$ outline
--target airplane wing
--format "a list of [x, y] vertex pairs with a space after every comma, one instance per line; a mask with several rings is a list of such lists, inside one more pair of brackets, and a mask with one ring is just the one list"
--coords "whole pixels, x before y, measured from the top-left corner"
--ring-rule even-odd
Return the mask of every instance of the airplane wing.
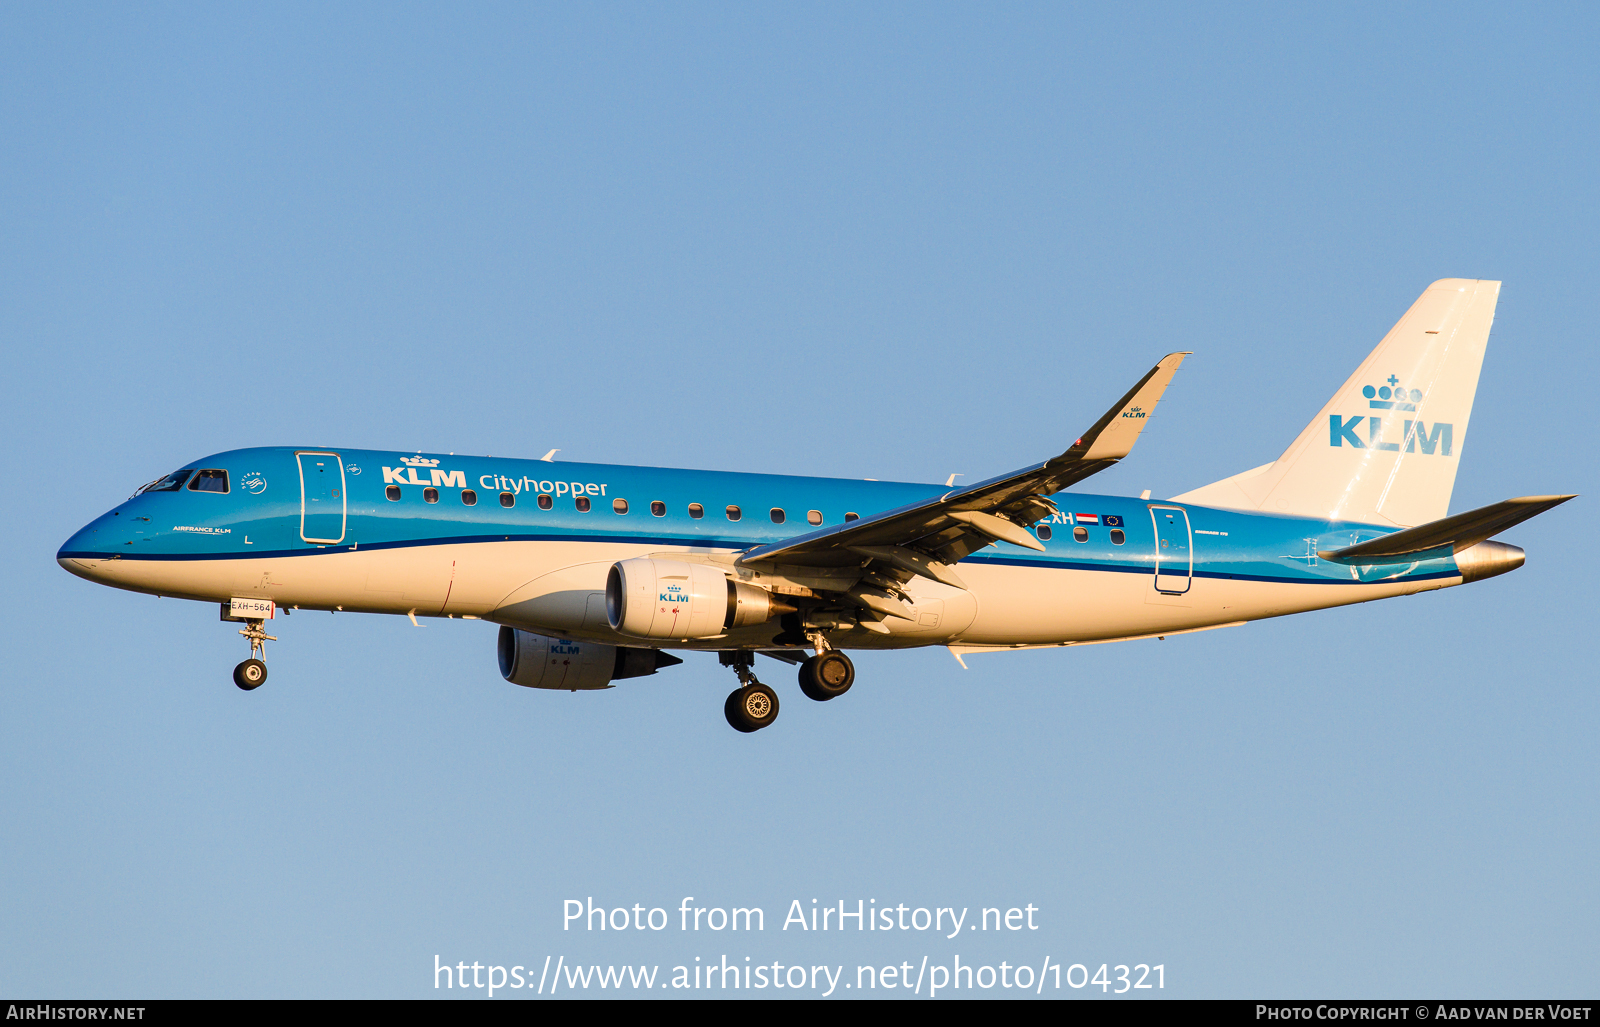
[[[919, 574], [958, 588], [966, 588], [951, 565], [997, 540], [1041, 551], [1043, 547], [1026, 528], [1057, 511], [1047, 497], [1114, 464], [1130, 452], [1187, 352], [1168, 354], [1062, 454], [1043, 463], [945, 493], [937, 497], [750, 550], [738, 558], [738, 564], [822, 568], [861, 567], [869, 561], [895, 569], [906, 579]], [[859, 604], [883, 612], [890, 608], [867, 597]]]
[[1337, 550], [1318, 551], [1318, 556], [1324, 559], [1349, 563], [1403, 556], [1450, 545], [1455, 553], [1459, 553], [1523, 521], [1570, 500], [1574, 495], [1518, 497], [1389, 534]]

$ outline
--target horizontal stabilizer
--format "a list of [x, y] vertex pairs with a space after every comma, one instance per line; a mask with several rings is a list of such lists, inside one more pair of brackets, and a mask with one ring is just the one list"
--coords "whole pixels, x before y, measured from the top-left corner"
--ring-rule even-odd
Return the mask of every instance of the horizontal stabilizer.
[[1523, 521], [1570, 500], [1574, 495], [1519, 497], [1403, 530], [1338, 550], [1319, 551], [1318, 556], [1324, 559], [1348, 563], [1412, 554], [1451, 545], [1454, 553], [1459, 553]]

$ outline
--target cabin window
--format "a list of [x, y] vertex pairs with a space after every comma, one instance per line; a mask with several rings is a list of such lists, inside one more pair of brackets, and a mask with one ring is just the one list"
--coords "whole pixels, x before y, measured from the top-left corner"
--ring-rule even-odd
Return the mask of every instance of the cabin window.
[[819, 510], [810, 510], [807, 514], [807, 520], [810, 525], [817, 526], [823, 524], [823, 516]]
[[1036, 529], [1038, 538], [1042, 541], [1047, 541], [1051, 540], [1053, 533], [1052, 528], [1047, 524], [1039, 524]]
[[731, 521], [739, 521], [742, 516], [741, 508], [735, 505], [726, 506], [726, 516]]
[[193, 472], [193, 468], [174, 472], [150, 486], [145, 491], [149, 492], [168, 491], [178, 491]]
[[197, 472], [188, 483], [189, 490], [194, 491], [227, 494], [229, 490], [228, 471], [219, 469], [204, 469]]
[[694, 519], [699, 519], [704, 517], [704, 507], [698, 503], [691, 503], [688, 508], [689, 516]]
[[1088, 532], [1085, 527], [1079, 526], [1074, 528], [1073, 533], [1074, 540], [1080, 543], [1084, 543], [1088, 541]]
[[665, 516], [666, 510], [666, 506], [664, 502], [658, 501], [652, 501], [650, 505], [650, 511], [653, 516], [660, 517]]
[[846, 512], [844, 518], [847, 523], [859, 519], [859, 515], [854, 512]]
[[386, 487], [385, 492], [386, 498], [390, 501], [399, 501], [401, 498], [401, 488], [397, 485], [390, 484]]
[[461, 501], [464, 506], [475, 506], [477, 501], [477, 495], [474, 489], [464, 489], [461, 493]]
[[629, 503], [624, 499], [618, 498], [613, 500], [613, 509], [616, 514], [621, 515], [627, 514], [629, 509]]
[[591, 500], [586, 496], [580, 496], [575, 498], [575, 506], [578, 512], [589, 512], [591, 508]]
[[1126, 539], [1124, 531], [1118, 527], [1110, 530], [1110, 541], [1115, 545], [1123, 545]]
[[784, 523], [786, 519], [786, 514], [784, 510], [780, 508], [772, 508], [770, 511], [770, 516], [773, 523], [778, 524]]
[[553, 505], [553, 499], [551, 495], [547, 494], [540, 494], [537, 498], [537, 505], [539, 509], [546, 510], [552, 509]]
[[439, 499], [439, 493], [437, 488], [431, 486], [424, 488], [423, 494], [425, 502], [431, 504], [437, 503]]
[[513, 508], [515, 504], [515, 494], [508, 492], [501, 492], [499, 496], [500, 505], [504, 508]]

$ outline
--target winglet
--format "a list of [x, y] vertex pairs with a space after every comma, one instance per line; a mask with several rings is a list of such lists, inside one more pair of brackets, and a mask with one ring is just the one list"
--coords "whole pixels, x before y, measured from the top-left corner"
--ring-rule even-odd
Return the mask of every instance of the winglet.
[[1085, 433], [1064, 456], [1086, 461], [1120, 459], [1128, 455], [1175, 374], [1190, 351], [1169, 353], [1128, 392], [1125, 396]]

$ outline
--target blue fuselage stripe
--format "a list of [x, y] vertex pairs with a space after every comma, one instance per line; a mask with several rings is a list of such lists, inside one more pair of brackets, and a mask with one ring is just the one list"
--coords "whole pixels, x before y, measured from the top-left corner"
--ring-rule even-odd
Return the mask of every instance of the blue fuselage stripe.
[[[376, 451], [274, 448], [219, 453], [188, 466], [225, 471], [230, 492], [163, 491], [136, 496], [86, 526], [61, 548], [61, 560], [230, 561], [499, 542], [584, 543], [742, 551], [777, 543], [837, 525], [946, 493], [937, 485], [468, 457], [414, 457]], [[1159, 557], [1163, 573], [1192, 577], [1259, 582], [1343, 585], [1460, 576], [1449, 554], [1356, 568], [1321, 560], [1316, 553], [1389, 534], [1389, 527], [1150, 502], [1124, 497], [1062, 492], [1055, 497], [1060, 511], [1036, 529], [1047, 551], [1037, 556], [985, 548], [963, 564], [1153, 575]], [[329, 477], [316, 497], [302, 498], [297, 453], [332, 458]], [[319, 505], [316, 534], [342, 535], [339, 543], [306, 542], [304, 514], [314, 498]], [[1153, 518], [1185, 510], [1191, 533], [1167, 525], [1159, 538]], [[537, 501], [554, 491], [548, 509]]]

